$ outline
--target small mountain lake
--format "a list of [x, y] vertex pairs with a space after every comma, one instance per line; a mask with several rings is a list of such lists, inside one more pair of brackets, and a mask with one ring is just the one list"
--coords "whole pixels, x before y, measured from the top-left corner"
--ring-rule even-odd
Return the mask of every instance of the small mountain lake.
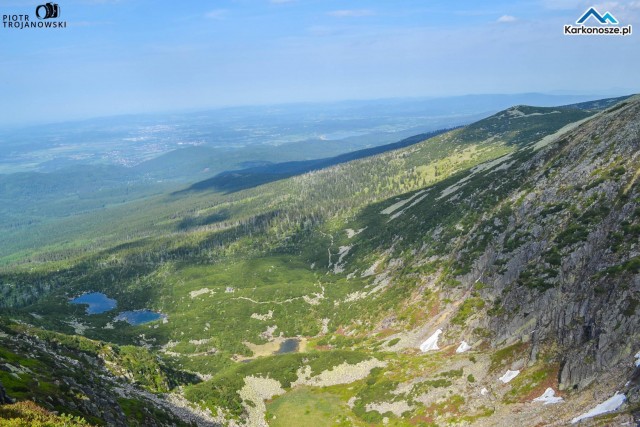
[[138, 325], [150, 322], [157, 320], [166, 318], [166, 315], [149, 310], [143, 309], [145, 310], [125, 311], [120, 313], [116, 316], [114, 320], [119, 321], [125, 321], [132, 325]]
[[[109, 298], [104, 294], [99, 292], [92, 292], [83, 294], [70, 300], [70, 303], [86, 305], [86, 313], [89, 315], [103, 313], [117, 308], [117, 300]], [[115, 318], [114, 321], [125, 321], [132, 325], [139, 325], [168, 317], [166, 315], [145, 309], [141, 310], [129, 311], [120, 312]]]
[[73, 304], [80, 304], [87, 305], [86, 312], [88, 314], [99, 314], [114, 309], [117, 305], [117, 301], [113, 299], [107, 297], [105, 294], [97, 292], [90, 293], [86, 293], [75, 298], [69, 301]]
[[299, 340], [297, 339], [287, 339], [281, 343], [280, 347], [276, 353], [276, 354], [280, 354], [293, 353], [298, 351], [299, 345]]

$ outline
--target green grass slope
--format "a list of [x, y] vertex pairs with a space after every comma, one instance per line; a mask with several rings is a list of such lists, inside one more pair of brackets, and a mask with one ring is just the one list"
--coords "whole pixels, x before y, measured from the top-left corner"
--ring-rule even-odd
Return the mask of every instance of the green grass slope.
[[[588, 295], [595, 310], [589, 314], [603, 323], [602, 306], [626, 292], [635, 301], [637, 290], [629, 286], [638, 274], [632, 248], [638, 226], [637, 141], [633, 134], [640, 103], [633, 98], [603, 113], [577, 108], [514, 107], [468, 127], [458, 129], [402, 149], [229, 194], [211, 191], [158, 197], [143, 205], [134, 203], [76, 219], [35, 236], [45, 243], [36, 252], [20, 246], [37, 238], [24, 236], [5, 249], [0, 285], [4, 313], [12, 319], [69, 335], [81, 330], [86, 337], [119, 346], [141, 364], [134, 379], [158, 394], [182, 386], [183, 396], [214, 414], [237, 420], [264, 420], [274, 426], [290, 417], [302, 423], [327, 422], [327, 413], [337, 425], [442, 425], [476, 422], [500, 423], [513, 406], [528, 401], [547, 386], [585, 388], [589, 377], [628, 358], [630, 350], [611, 344], [608, 362], [598, 358], [596, 336], [575, 334], [582, 324], [556, 328], [564, 309], [563, 296]], [[118, 309], [98, 315], [86, 315], [83, 307], [69, 304], [67, 299], [86, 291], [101, 291], [118, 301]], [[118, 311], [145, 308], [163, 312], [168, 320], [135, 326], [113, 321]], [[616, 328], [616, 341], [637, 334], [635, 305], [618, 303], [611, 316], [628, 313]], [[525, 426], [568, 415], [553, 408], [544, 413], [530, 408], [522, 411]], [[437, 328], [443, 328], [441, 352], [420, 353], [417, 346]], [[516, 365], [523, 373], [513, 385], [495, 386], [496, 378]], [[273, 355], [285, 338], [297, 338], [303, 348], [297, 353]], [[557, 321], [538, 325], [543, 338], [522, 336], [546, 315]], [[454, 353], [462, 338], [475, 345], [470, 355]], [[490, 388], [493, 401], [474, 398], [483, 387]], [[564, 370], [581, 360], [589, 371]], [[189, 375], [168, 373], [190, 372], [205, 381], [193, 385]]]

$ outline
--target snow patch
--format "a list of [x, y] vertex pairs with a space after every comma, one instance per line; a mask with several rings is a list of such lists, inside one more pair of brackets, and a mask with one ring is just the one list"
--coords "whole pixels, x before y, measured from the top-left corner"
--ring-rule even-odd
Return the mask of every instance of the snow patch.
[[555, 396], [555, 392], [552, 388], [548, 387], [542, 395], [532, 400], [535, 402], [540, 402], [544, 404], [544, 405], [551, 404], [559, 403], [563, 401], [563, 397]]
[[637, 353], [636, 353], [634, 357], [636, 358], [635, 362], [635, 366], [638, 367], [640, 367], [640, 351]]
[[464, 341], [463, 340], [456, 350], [456, 353], [463, 353], [471, 349], [471, 346], [467, 343]]
[[518, 370], [513, 371], [511, 370], [507, 370], [505, 374], [499, 378], [500, 381], [504, 383], [508, 383], [512, 380], [519, 375], [520, 371]]
[[435, 350], [439, 350], [438, 343], [438, 339], [443, 330], [437, 328], [436, 332], [420, 345], [420, 349], [423, 353], [424, 352]]
[[594, 417], [603, 414], [617, 410], [626, 400], [626, 395], [615, 392], [617, 393], [609, 399], [602, 403], [598, 405], [589, 411], [571, 420], [571, 424], [574, 424], [582, 420]]

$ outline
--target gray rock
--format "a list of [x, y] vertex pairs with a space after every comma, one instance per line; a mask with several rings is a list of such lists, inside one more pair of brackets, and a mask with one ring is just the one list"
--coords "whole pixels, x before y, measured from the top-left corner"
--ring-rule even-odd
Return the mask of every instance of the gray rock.
[[7, 395], [6, 391], [0, 382], [0, 404], [7, 404], [12, 403], [15, 401]]

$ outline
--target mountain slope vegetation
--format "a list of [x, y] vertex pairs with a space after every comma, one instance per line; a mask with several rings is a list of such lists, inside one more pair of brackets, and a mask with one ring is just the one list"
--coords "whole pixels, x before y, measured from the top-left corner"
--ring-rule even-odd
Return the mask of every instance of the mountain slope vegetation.
[[[620, 391], [629, 402], [600, 421], [620, 423], [637, 419], [638, 379], [634, 366], [639, 340], [640, 273], [637, 247], [640, 227], [639, 148], [640, 98], [554, 108], [516, 106], [461, 129], [456, 129], [403, 148], [230, 193], [210, 188], [159, 196], [58, 223], [58, 230], [36, 229], [29, 239], [18, 232], [2, 254], [5, 265], [0, 273], [0, 295], [4, 321], [0, 342], [0, 380], [10, 397], [34, 400], [45, 408], [84, 417], [89, 423], [123, 425], [138, 422], [250, 425], [279, 425], [285, 420], [295, 420], [296, 425], [544, 425], [568, 422]], [[56, 363], [64, 365], [65, 378], [74, 378], [85, 395], [103, 396], [106, 388], [125, 388], [106, 420], [102, 403], [89, 407], [44, 372]], [[67, 300], [85, 292], [101, 292], [117, 301], [117, 308], [95, 315]], [[145, 309], [162, 312], [167, 318], [138, 326], [115, 320], [118, 311]], [[73, 360], [96, 365], [112, 385], [103, 386], [90, 377], [79, 383]], [[565, 401], [549, 406], [531, 401], [550, 388]], [[48, 384], [58, 400], [48, 401], [37, 384]], [[25, 355], [37, 350], [39, 363], [29, 365]], [[35, 386], [28, 372], [15, 371], [25, 367], [37, 373]], [[288, 342], [298, 346], [285, 351]]]

